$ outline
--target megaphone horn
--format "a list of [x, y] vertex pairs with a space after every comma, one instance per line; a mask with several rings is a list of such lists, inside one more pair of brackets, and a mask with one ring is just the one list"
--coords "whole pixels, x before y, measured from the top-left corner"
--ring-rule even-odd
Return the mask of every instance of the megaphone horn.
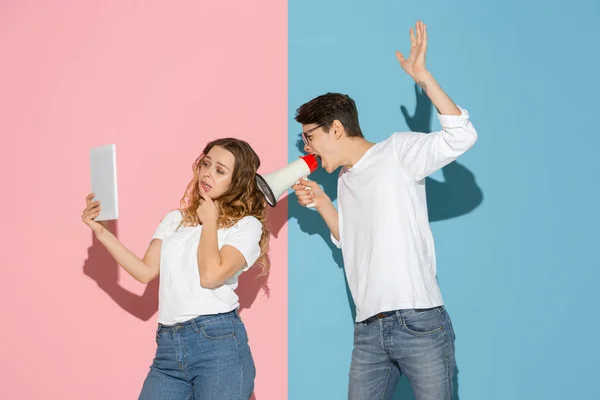
[[286, 191], [297, 181], [301, 178], [307, 176], [317, 169], [318, 165], [318, 161], [314, 155], [311, 154], [301, 157], [297, 160], [278, 170], [263, 176], [259, 174], [256, 174], [257, 185], [265, 197], [268, 203], [271, 207], [275, 207], [279, 198]]

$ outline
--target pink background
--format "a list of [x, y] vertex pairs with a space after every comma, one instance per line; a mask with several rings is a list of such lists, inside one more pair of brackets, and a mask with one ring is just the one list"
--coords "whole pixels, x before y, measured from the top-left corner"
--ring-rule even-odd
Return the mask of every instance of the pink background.
[[[78, 1], [1, 3], [0, 8], [0, 131], [2, 135], [2, 269], [0, 303], [2, 308], [0, 396], [4, 399], [136, 399], [154, 354], [157, 304], [156, 284], [142, 286], [120, 270], [92, 240], [91, 232], [79, 219], [89, 187], [89, 149], [93, 146], [116, 143], [120, 205], [118, 236], [133, 252], [141, 256], [163, 214], [176, 207], [191, 176], [191, 165], [207, 141], [220, 136], [234, 136], [248, 140], [262, 158], [261, 172], [269, 172], [287, 164], [287, 2], [270, 0], [236, 2]], [[266, 280], [257, 280], [250, 272], [241, 279], [242, 318], [246, 321], [258, 371], [255, 394], [257, 400], [287, 398], [287, 207], [284, 201], [272, 215], [272, 271]]]

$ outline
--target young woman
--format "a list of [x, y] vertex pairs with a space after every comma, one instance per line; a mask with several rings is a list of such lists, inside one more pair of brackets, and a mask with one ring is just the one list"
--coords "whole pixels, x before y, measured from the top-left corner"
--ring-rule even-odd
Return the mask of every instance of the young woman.
[[268, 205], [257, 187], [255, 177], [260, 164], [258, 156], [246, 141], [230, 138], [211, 141], [193, 165], [193, 177], [181, 201], [180, 208], [166, 214], [159, 225], [143, 258], [138, 258], [101, 224], [93, 220], [99, 214], [101, 205], [93, 199], [93, 193], [87, 196], [82, 218], [113, 257], [129, 274], [142, 283], [147, 283], [160, 274], [159, 304], [156, 355], [141, 390], [140, 399], [249, 399], [254, 388], [255, 368], [244, 325], [237, 313], [239, 302], [235, 290], [238, 284], [238, 276], [253, 265], [260, 265], [265, 272], [269, 267], [267, 253], [269, 234], [266, 223]]

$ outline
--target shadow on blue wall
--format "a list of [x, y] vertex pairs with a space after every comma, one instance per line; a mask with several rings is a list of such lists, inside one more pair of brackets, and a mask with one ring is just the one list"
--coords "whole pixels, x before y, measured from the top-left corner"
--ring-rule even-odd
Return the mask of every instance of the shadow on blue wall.
[[[469, 213], [481, 204], [483, 199], [483, 193], [477, 184], [473, 173], [461, 164], [455, 161], [443, 168], [442, 173], [444, 178], [444, 182], [426, 177], [427, 202], [430, 222], [438, 221], [453, 218]], [[313, 210], [302, 207], [296, 200], [292, 193], [288, 203], [289, 211], [289, 217], [296, 219], [301, 231], [310, 235], [319, 235], [329, 247], [333, 258], [338, 267], [343, 268], [342, 252], [334, 246], [330, 239], [330, 233], [326, 225], [318, 213]], [[411, 131], [428, 133], [432, 131], [431, 124], [433, 109], [432, 103], [419, 87], [415, 84], [416, 102], [415, 114], [411, 116], [405, 106], [401, 106], [400, 111], [403, 116], [408, 127]], [[311, 175], [311, 179], [319, 183], [327, 194], [333, 201], [337, 199], [337, 181], [339, 169], [330, 174], [322, 169], [318, 169]], [[407, 379], [401, 379], [394, 396], [395, 400], [415, 399], [412, 389]], [[346, 292], [353, 322], [356, 315], [355, 309], [348, 286], [346, 281]], [[458, 400], [458, 368], [454, 378], [454, 399]], [[304, 153], [302, 140], [298, 137], [296, 145], [300, 153]]]

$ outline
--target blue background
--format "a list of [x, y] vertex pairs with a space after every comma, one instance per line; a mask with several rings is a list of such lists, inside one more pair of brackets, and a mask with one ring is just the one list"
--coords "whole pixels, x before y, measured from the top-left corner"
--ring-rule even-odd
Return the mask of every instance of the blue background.
[[[426, 2], [323, 0], [289, 0], [289, 161], [301, 154], [298, 134], [301, 128], [293, 119], [297, 106], [326, 91], [348, 93], [357, 103], [361, 125], [368, 141], [381, 141], [398, 130], [439, 130], [439, 123], [426, 98], [421, 96], [395, 59], [396, 49], [409, 56], [409, 29], [419, 18], [427, 24], [429, 37], [427, 67], [454, 102], [469, 111], [480, 138], [471, 150], [454, 163], [428, 178], [428, 201], [438, 259], [438, 280], [457, 335], [458, 395], [459, 399], [599, 399], [598, 381], [600, 350], [597, 338], [600, 325], [597, 297], [600, 275], [597, 247], [599, 222], [597, 153], [600, 146], [600, 136], [596, 120], [600, 111], [599, 90], [600, 4], [596, 1], [430, 1]], [[346, 287], [339, 250], [333, 249], [325, 224], [316, 212], [299, 207], [292, 193], [289, 203], [289, 399], [346, 399], [352, 343], [353, 309]], [[319, 171], [312, 175], [334, 199], [337, 173]], [[413, 396], [404, 378], [396, 394]]]

